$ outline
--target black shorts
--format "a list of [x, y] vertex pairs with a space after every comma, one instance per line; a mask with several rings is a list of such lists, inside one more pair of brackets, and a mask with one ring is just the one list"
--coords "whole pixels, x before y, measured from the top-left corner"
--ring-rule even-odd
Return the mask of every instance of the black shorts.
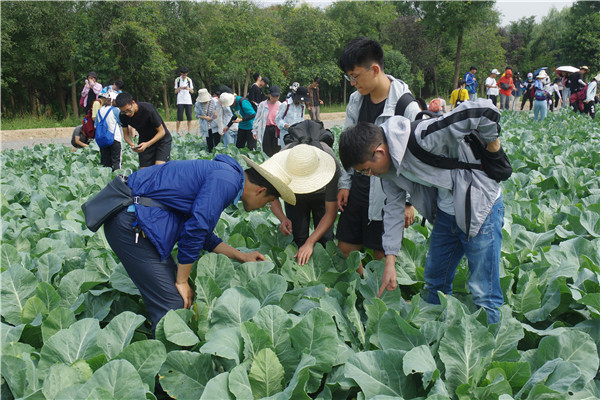
[[164, 137], [141, 153], [138, 154], [140, 166], [140, 168], [147, 167], [155, 165], [156, 161], [161, 161], [168, 162], [170, 159], [171, 145], [172, 141], [172, 137], [169, 135]]
[[190, 104], [178, 104], [177, 107], [177, 121], [183, 121], [183, 113], [185, 109], [187, 120], [188, 121], [192, 121], [192, 105]]
[[362, 206], [349, 195], [348, 204], [344, 209], [339, 218], [337, 227], [336, 238], [340, 241], [356, 245], [363, 245], [367, 248], [383, 251], [382, 241], [383, 229], [383, 221], [377, 221], [373, 220], [369, 222], [368, 213], [368, 205]]

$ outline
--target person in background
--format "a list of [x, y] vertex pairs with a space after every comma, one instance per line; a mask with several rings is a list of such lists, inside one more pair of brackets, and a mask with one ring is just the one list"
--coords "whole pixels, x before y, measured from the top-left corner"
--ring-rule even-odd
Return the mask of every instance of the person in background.
[[452, 105], [452, 109], [456, 108], [459, 105], [464, 102], [469, 100], [469, 94], [466, 88], [466, 82], [463, 80], [458, 80], [458, 88], [451, 92], [450, 103]]
[[559, 88], [560, 78], [556, 77], [553, 83], [548, 86], [548, 102], [549, 108], [552, 113], [555, 109], [558, 109], [559, 101], [562, 100], [560, 86]]
[[292, 97], [295, 92], [296, 94], [296, 91], [300, 85], [298, 82], [294, 82], [290, 85], [289, 89], [290, 89], [286, 96], [286, 100]]
[[432, 99], [427, 108], [430, 111], [438, 115], [439, 116], [444, 114], [448, 111], [447, 109], [446, 102], [443, 98], [439, 97], [437, 98]]
[[[123, 138], [130, 146], [132, 150], [138, 154], [140, 168], [142, 168], [165, 163], [170, 160], [172, 137], [161, 116], [152, 104], [144, 102], [136, 103], [128, 92], [123, 92], [116, 97], [115, 105], [121, 110], [120, 118], [123, 128]], [[139, 135], [138, 140], [138, 145], [134, 143], [130, 134], [129, 125], [136, 129]]]
[[257, 139], [252, 132], [253, 121], [255, 117], [256, 113], [250, 100], [244, 98], [230, 93], [222, 93], [219, 98], [222, 105], [230, 108], [233, 116], [224, 129], [225, 134], [235, 122], [239, 124], [236, 145], [237, 148], [243, 148], [247, 146], [251, 151], [256, 149]]
[[314, 77], [313, 82], [307, 87], [311, 101], [307, 103], [307, 106], [311, 120], [316, 121], [320, 121], [320, 105], [324, 104], [320, 98], [319, 93], [319, 89], [320, 77]]
[[497, 98], [499, 94], [499, 89], [497, 83], [495, 79], [499, 72], [497, 69], [493, 69], [490, 76], [486, 79], [485, 84], [486, 88], [486, 94], [488, 99], [491, 100], [495, 107], [497, 104]]
[[306, 104], [311, 101], [307, 87], [300, 86], [292, 97], [283, 102], [279, 107], [275, 120], [275, 122], [280, 132], [280, 146], [285, 147], [284, 139], [288, 132], [288, 127], [304, 120]]
[[175, 79], [174, 89], [177, 96], [177, 111], [176, 134], [183, 134], [180, 130], [180, 125], [183, 120], [183, 113], [185, 109], [187, 120], [187, 133], [191, 133], [192, 111], [192, 98], [191, 96], [194, 92], [194, 88], [192, 80], [188, 77], [189, 69], [185, 67], [180, 67], [180, 76]]
[[233, 94], [233, 90], [225, 85], [221, 85], [215, 92], [213, 96], [217, 100], [215, 109], [217, 117], [216, 121], [217, 123], [217, 131], [222, 137], [223, 143], [226, 148], [231, 144], [236, 144], [238, 125], [237, 123], [232, 124], [226, 131], [225, 128], [232, 118], [233, 114], [230, 107], [224, 107], [219, 100], [221, 93], [228, 93]]
[[533, 73], [529, 73], [527, 74], [527, 78], [523, 83], [523, 97], [521, 103], [520, 110], [523, 111], [524, 106], [528, 101], [529, 103], [529, 109], [532, 110], [533, 108], [533, 101], [532, 88], [534, 84], [533, 75]]
[[584, 113], [588, 115], [593, 119], [595, 118], [595, 104], [597, 101], [597, 86], [600, 79], [600, 72], [590, 81], [587, 87], [587, 91], [586, 98], [584, 102]]
[[478, 84], [477, 79], [475, 75], [478, 69], [474, 66], [471, 66], [469, 71], [465, 75], [465, 87], [468, 92], [468, 96], [467, 100], [475, 101], [477, 98], [477, 90]]
[[110, 90], [114, 91], [118, 94], [120, 94], [123, 90], [125, 85], [123, 80], [119, 79], [113, 82], [113, 84], [105, 86], [100, 93], [101, 94], [106, 92]]
[[91, 142], [92, 138], [90, 138], [86, 135], [85, 134], [82, 129], [83, 125], [78, 125], [73, 131], [71, 142], [72, 146], [76, 149], [87, 147], [88, 147], [90, 142]]
[[120, 110], [116, 107], [114, 107], [114, 103], [118, 95], [116, 91], [110, 90], [100, 95], [103, 100], [103, 105], [98, 111], [96, 119], [97, 124], [99, 120], [106, 120], [106, 126], [109, 132], [114, 133], [114, 140], [111, 146], [103, 147], [100, 148], [101, 161], [101, 165], [105, 167], [110, 167], [114, 171], [121, 168], [122, 156], [122, 146], [121, 144], [123, 136], [122, 131], [121, 122], [119, 118], [120, 114]]
[[504, 74], [498, 79], [498, 83], [500, 94], [500, 110], [510, 110], [510, 99], [512, 91], [515, 87], [512, 77], [512, 70], [510, 67], [506, 67]]
[[257, 139], [261, 144], [263, 150], [270, 158], [280, 150], [279, 138], [280, 136], [280, 131], [276, 124], [276, 117], [281, 103], [279, 100], [280, 94], [280, 90], [278, 86], [271, 86], [269, 89], [269, 98], [259, 104], [256, 116], [253, 123], [253, 135], [256, 135]]
[[511, 106], [511, 110], [516, 111], [518, 111], [518, 106], [523, 89], [522, 86], [522, 82], [520, 78], [520, 74], [519, 72], [515, 72], [514, 77], [513, 75], [514, 88], [511, 94], [512, 94], [513, 100]]
[[257, 110], [259, 104], [266, 99], [266, 98], [263, 92], [263, 88], [269, 86], [270, 81], [267, 77], [263, 77], [258, 73], [253, 74], [255, 81], [248, 92], [247, 99], [251, 101], [255, 110]]
[[84, 113], [87, 113], [92, 107], [93, 102], [97, 99], [99, 95], [102, 90], [102, 86], [97, 80], [97, 74], [93, 71], [88, 73], [84, 86], [81, 92], [81, 100], [80, 104], [84, 109]]
[[547, 114], [548, 106], [547, 99], [548, 101], [548, 89], [544, 82], [549, 78], [545, 70], [541, 70], [536, 77], [536, 81], [534, 83], [534, 100], [533, 111], [534, 113], [533, 120], [536, 121], [539, 119], [540, 123], [544, 120]]
[[212, 153], [213, 148], [219, 144], [221, 137], [217, 129], [212, 130], [216, 122], [217, 117], [216, 112], [216, 106], [212, 96], [209, 93], [207, 89], [203, 88], [198, 91], [197, 99], [194, 107], [194, 111], [199, 122], [199, 133], [206, 139], [208, 151]]

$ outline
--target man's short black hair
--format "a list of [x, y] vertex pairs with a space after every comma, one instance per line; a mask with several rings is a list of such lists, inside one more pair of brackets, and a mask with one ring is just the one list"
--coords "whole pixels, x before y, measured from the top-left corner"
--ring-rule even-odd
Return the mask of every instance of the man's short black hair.
[[382, 69], [384, 64], [384, 56], [383, 49], [380, 43], [372, 39], [365, 37], [359, 37], [349, 41], [343, 50], [339, 60], [339, 67], [345, 72], [352, 71], [355, 67], [360, 66], [366, 68], [370, 67], [373, 63], [377, 63]]
[[189, 69], [186, 67], [181, 67], [179, 71], [180, 71], [181, 74], [184, 74], [189, 72]]
[[125, 92], [119, 93], [115, 101], [115, 106], [120, 108], [133, 103], [133, 98], [130, 93]]
[[119, 90], [123, 90], [125, 85], [124, 81], [120, 79], [114, 81], [114, 85], [118, 87]]
[[356, 125], [348, 128], [343, 131], [340, 137], [339, 144], [339, 154], [343, 167], [347, 170], [359, 164], [369, 161], [373, 156], [373, 151], [378, 145], [387, 143], [383, 129], [375, 124], [364, 122], [360, 122]]
[[253, 78], [255, 82], [260, 76], [260, 73], [257, 72], [253, 74]]
[[320, 77], [316, 76], [315, 76], [313, 80], [314, 82], [319, 83], [320, 83], [320, 79], [321, 81]]
[[471, 66], [469, 71], [476, 70], [477, 70], [477, 67], [473, 66]]
[[245, 171], [247, 177], [250, 182], [261, 187], [265, 187], [267, 196], [271, 195], [276, 197], [276, 198], [280, 197], [278, 190], [265, 178], [261, 175], [253, 168], [247, 168]]

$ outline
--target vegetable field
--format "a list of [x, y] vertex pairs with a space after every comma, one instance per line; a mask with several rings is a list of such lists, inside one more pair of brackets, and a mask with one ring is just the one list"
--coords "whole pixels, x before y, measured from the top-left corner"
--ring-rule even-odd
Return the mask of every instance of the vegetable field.
[[[100, 232], [86, 230], [80, 205], [113, 178], [109, 168], [100, 168], [98, 147], [71, 152], [67, 147], [53, 146], [2, 152], [1, 347], [2, 399], [289, 399], [595, 399], [600, 398], [599, 356], [600, 331], [600, 124], [565, 111], [549, 115], [543, 123], [535, 123], [525, 114], [504, 113], [502, 119], [502, 141], [516, 172], [502, 187], [506, 209], [501, 264], [501, 280], [505, 298], [500, 324], [487, 326], [485, 312], [475, 309], [468, 291], [466, 262], [461, 264], [454, 280], [454, 296], [442, 296], [442, 305], [429, 305], [422, 300], [423, 269], [431, 226], [416, 223], [406, 231], [403, 249], [397, 263], [399, 289], [376, 298], [384, 265], [368, 256], [363, 278], [355, 272], [362, 255], [356, 252], [345, 260], [332, 242], [325, 249], [318, 244], [309, 263], [301, 268], [294, 260], [295, 246], [278, 232], [278, 221], [267, 209], [246, 214], [241, 207], [231, 207], [224, 212], [215, 232], [234, 248], [260, 250], [269, 261], [241, 264], [220, 255], [204, 254], [190, 274], [197, 301], [191, 310], [170, 311], [157, 326], [156, 337], [152, 339], [139, 293]], [[210, 158], [198, 137], [174, 138], [172, 159]], [[124, 169], [134, 170], [138, 163], [131, 152], [125, 150]], [[238, 149], [218, 149], [238, 157]], [[260, 161], [263, 156], [255, 151], [248, 156]]]

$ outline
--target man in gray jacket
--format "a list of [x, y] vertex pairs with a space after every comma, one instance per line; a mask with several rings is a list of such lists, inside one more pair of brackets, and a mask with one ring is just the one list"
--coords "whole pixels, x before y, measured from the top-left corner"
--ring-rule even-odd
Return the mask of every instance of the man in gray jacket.
[[[396, 106], [402, 99], [407, 100], [400, 114], [413, 121], [420, 109], [411, 94], [408, 85], [402, 81], [386, 74], [383, 69], [384, 59], [383, 49], [377, 41], [364, 37], [359, 37], [350, 41], [345, 47], [340, 57], [339, 66], [345, 73], [345, 77], [356, 90], [350, 97], [346, 112], [345, 128], [351, 127], [360, 122], [368, 122], [380, 125], [396, 113]], [[363, 246], [374, 250], [374, 257], [379, 260], [383, 259], [384, 253], [382, 245], [383, 225], [382, 211], [385, 198], [379, 178], [375, 176], [365, 177], [353, 171], [348, 172], [344, 171], [340, 179], [337, 200], [338, 207], [342, 212], [339, 219], [336, 235], [339, 248], [346, 257], [353, 251], [361, 251]], [[414, 220], [414, 209], [409, 205], [407, 209], [407, 226]], [[362, 274], [362, 266], [358, 272]]]
[[[488, 314], [488, 323], [497, 323], [503, 299], [499, 277], [499, 268], [504, 208], [499, 184], [480, 169], [441, 169], [422, 162], [407, 149], [412, 123], [404, 117], [391, 117], [380, 127], [373, 124], [361, 123], [344, 131], [340, 137], [339, 152], [344, 169], [352, 168], [364, 175], [381, 177], [387, 200], [384, 209], [384, 226], [383, 245], [385, 253], [385, 268], [379, 295], [385, 290], [393, 290], [397, 287], [396, 259], [401, 247], [404, 225], [404, 211], [407, 192], [411, 194], [411, 202], [423, 217], [434, 223], [425, 268], [424, 277], [428, 294], [425, 301], [440, 304], [437, 291], [452, 294], [452, 284], [456, 269], [463, 255], [467, 256], [470, 271], [469, 286], [475, 304], [485, 309]], [[496, 152], [500, 150], [499, 133], [499, 110], [488, 100], [481, 99], [474, 102], [465, 102], [443, 117], [421, 121], [414, 129], [416, 142], [424, 149], [437, 155], [455, 158], [467, 163], [480, 164], [464, 137], [476, 129], [487, 144], [487, 151]]]

